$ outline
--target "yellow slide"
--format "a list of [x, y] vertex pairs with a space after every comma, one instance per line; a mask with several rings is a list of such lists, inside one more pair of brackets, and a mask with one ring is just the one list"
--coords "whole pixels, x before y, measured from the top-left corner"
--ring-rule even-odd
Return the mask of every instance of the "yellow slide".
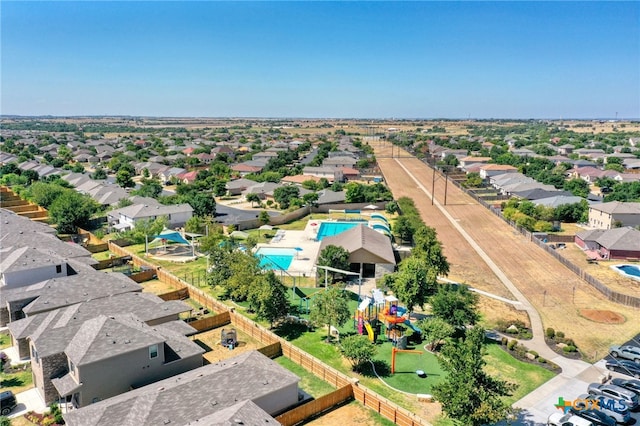
[[365, 320], [364, 324], [365, 328], [367, 331], [369, 339], [372, 343], [374, 340], [374, 333], [372, 328], [369, 322]]

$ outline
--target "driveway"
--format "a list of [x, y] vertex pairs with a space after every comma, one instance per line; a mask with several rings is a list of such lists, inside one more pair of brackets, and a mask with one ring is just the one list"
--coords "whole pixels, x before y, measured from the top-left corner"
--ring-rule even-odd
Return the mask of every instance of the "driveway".
[[17, 403], [18, 403], [17, 407], [10, 413], [9, 418], [13, 418], [21, 416], [30, 411], [34, 411], [40, 413], [46, 412], [49, 409], [40, 396], [36, 388], [33, 388], [26, 391], [16, 394]]

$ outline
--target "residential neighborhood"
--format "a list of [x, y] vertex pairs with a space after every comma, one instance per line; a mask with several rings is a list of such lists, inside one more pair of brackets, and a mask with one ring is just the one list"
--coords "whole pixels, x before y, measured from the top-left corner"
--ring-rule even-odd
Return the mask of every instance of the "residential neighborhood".
[[[414, 425], [438, 422], [448, 410], [442, 382], [455, 379], [439, 362], [446, 348], [464, 344], [448, 334], [442, 349], [428, 329], [435, 316], [458, 326], [477, 327], [482, 314], [482, 339], [494, 342], [487, 361], [500, 370], [494, 351], [504, 352], [511, 362], [541, 370], [539, 382], [515, 382], [516, 395], [500, 403], [522, 409], [516, 424], [543, 424], [554, 409], [544, 405], [570, 380], [572, 388], [634, 375], [610, 363], [609, 344], [640, 345], [634, 319], [640, 307], [637, 263], [640, 258], [640, 177], [633, 161], [640, 153], [629, 137], [593, 135], [594, 140], [551, 122], [544, 125], [562, 135], [543, 141], [532, 131], [484, 137], [481, 123], [468, 133], [430, 132], [428, 122], [389, 132], [387, 124], [331, 123], [333, 131], [304, 134], [302, 127], [290, 126], [291, 132], [221, 128], [137, 130], [116, 134], [16, 130], [30, 121], [9, 120], [0, 144], [0, 216], [2, 232], [0, 239], [0, 323], [7, 342], [1, 349], [13, 373], [27, 367], [30, 389], [18, 394], [14, 417], [57, 411], [71, 425], [243, 422], [291, 424], [333, 412], [366, 413], [370, 425], [404, 417]], [[429, 372], [402, 383], [390, 373], [381, 384], [369, 377], [378, 375], [347, 357], [349, 338], [357, 338], [377, 352], [365, 359], [394, 368], [397, 349], [424, 354], [401, 362], [400, 368]], [[468, 307], [440, 314], [438, 302], [452, 288], [472, 289]], [[569, 324], [613, 314], [622, 318], [593, 335], [581, 334]], [[569, 318], [560, 313], [567, 297], [554, 295], [552, 282], [559, 282], [585, 305]], [[335, 321], [323, 303], [323, 295], [345, 304]], [[297, 339], [316, 332], [333, 355]], [[371, 412], [365, 398], [375, 398], [386, 409]], [[384, 399], [399, 390], [408, 396], [397, 402]], [[345, 408], [341, 405], [353, 399], [363, 406]], [[348, 358], [353, 368], [333, 369]], [[549, 340], [549, 328], [562, 337]], [[521, 380], [500, 375], [499, 381]], [[519, 250], [501, 251], [510, 244]], [[109, 122], [93, 124], [109, 129]]]

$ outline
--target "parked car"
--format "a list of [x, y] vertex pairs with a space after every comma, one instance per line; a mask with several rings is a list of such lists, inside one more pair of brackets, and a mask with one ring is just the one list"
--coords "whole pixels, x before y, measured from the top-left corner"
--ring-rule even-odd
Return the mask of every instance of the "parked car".
[[616, 378], [615, 378], [611, 380], [611, 384], [630, 390], [634, 392], [640, 396], [640, 380]]
[[12, 391], [3, 391], [0, 395], [0, 414], [3, 416], [7, 416], [17, 405], [17, 401], [15, 396]]
[[575, 415], [583, 418], [591, 422], [597, 426], [616, 426], [616, 420], [600, 410], [590, 409], [579, 409], [571, 408], [570, 412]]
[[610, 346], [610, 354], [615, 358], [622, 358], [631, 360], [635, 362], [640, 363], [640, 347], [633, 346], [629, 345], [625, 345], [621, 346]]
[[605, 367], [609, 370], [632, 376], [640, 380], [640, 364], [627, 360], [615, 359], [617, 360], [611, 360], [606, 362]]
[[628, 409], [632, 410], [638, 407], [638, 395], [631, 391], [615, 385], [609, 384], [591, 383], [588, 387], [588, 394], [596, 396], [603, 396], [626, 404]]
[[547, 426], [594, 426], [592, 422], [584, 418], [569, 413], [555, 412], [550, 415], [548, 419]]
[[595, 396], [588, 394], [582, 394], [577, 399], [576, 408], [582, 408], [597, 411], [613, 419], [615, 423], [628, 424], [631, 420], [631, 415], [627, 404], [623, 402], [612, 399], [602, 396]]

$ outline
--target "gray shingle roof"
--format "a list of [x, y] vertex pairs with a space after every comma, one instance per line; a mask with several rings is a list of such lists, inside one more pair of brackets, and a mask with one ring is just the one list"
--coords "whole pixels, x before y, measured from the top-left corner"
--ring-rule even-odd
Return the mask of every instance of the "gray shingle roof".
[[640, 203], [628, 202], [613, 201], [611, 202], [591, 205], [590, 208], [594, 210], [601, 211], [605, 213], [612, 214], [640, 214]]
[[395, 264], [395, 258], [389, 237], [364, 225], [359, 225], [337, 235], [323, 238], [318, 252], [318, 256], [326, 246], [331, 245], [340, 246], [344, 248], [351, 254], [358, 253], [359, 261], [365, 263], [384, 263]]
[[608, 230], [595, 240], [601, 246], [609, 250], [614, 250], [635, 251], [640, 252], [640, 231], [630, 227], [623, 227], [625, 228], [620, 228]]
[[86, 321], [82, 324], [75, 335], [68, 344], [64, 351], [69, 359], [78, 366], [98, 361], [134, 351], [156, 344], [161, 344], [165, 340], [157, 333], [150, 332], [148, 326], [133, 315], [124, 315], [110, 316], [102, 315]]
[[[47, 326], [47, 335], [54, 336], [57, 329], [63, 327], [76, 329], [85, 321], [100, 315], [112, 315], [124, 313], [133, 313], [144, 322], [149, 322], [188, 311], [192, 308], [182, 301], [164, 301], [152, 293], [130, 292], [112, 295], [68, 306], [55, 310], [55, 315]], [[13, 337], [17, 339], [29, 337], [45, 321], [49, 313], [40, 313], [12, 322], [8, 326]], [[57, 342], [62, 340], [56, 337]], [[62, 343], [63, 348], [67, 343]]]
[[[165, 424], [184, 425], [204, 419], [228, 409], [244, 401], [250, 400], [259, 404], [261, 398], [275, 393], [286, 387], [299, 382], [299, 378], [257, 351], [250, 351], [216, 364], [211, 364], [108, 399], [68, 413], [64, 416], [68, 425], [73, 426], [129, 425], [134, 426], [152, 426]], [[204, 421], [197, 424], [210, 424]]]
[[33, 221], [25, 217], [17, 215], [9, 210], [3, 209], [0, 208], [0, 227], [3, 235], [10, 230], [19, 230], [24, 233], [33, 232], [46, 233], [56, 235], [56, 230], [48, 225], [43, 223]]

